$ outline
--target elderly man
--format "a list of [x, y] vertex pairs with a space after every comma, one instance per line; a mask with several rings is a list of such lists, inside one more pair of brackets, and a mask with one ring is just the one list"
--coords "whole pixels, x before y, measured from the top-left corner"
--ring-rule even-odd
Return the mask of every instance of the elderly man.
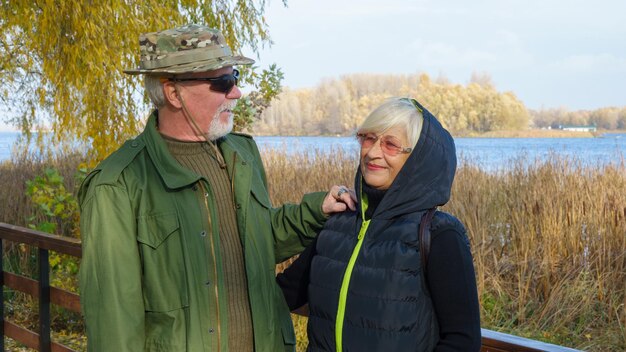
[[79, 193], [83, 242], [83, 258], [80, 271], [80, 289], [90, 351], [243, 351], [270, 352], [294, 350], [295, 338], [288, 309], [274, 276], [275, 264], [301, 251], [321, 228], [328, 214], [355, 207], [350, 195], [343, 187], [333, 186], [329, 192], [305, 195], [299, 205], [289, 204], [272, 209], [267, 190], [266, 177], [256, 144], [250, 136], [231, 132], [233, 121], [232, 110], [242, 93], [237, 86], [239, 72], [232, 66], [253, 64], [253, 59], [233, 55], [220, 31], [199, 25], [188, 25], [179, 28], [140, 35], [140, 68], [124, 71], [130, 74], [144, 74], [147, 93], [157, 108], [151, 115], [142, 134], [127, 143], [101, 163], [86, 179]]

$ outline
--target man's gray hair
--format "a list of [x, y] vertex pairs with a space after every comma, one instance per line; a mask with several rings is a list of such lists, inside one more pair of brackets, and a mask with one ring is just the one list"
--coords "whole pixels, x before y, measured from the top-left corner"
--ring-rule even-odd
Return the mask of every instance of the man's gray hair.
[[163, 84], [158, 76], [145, 75], [144, 80], [144, 86], [147, 93], [151, 101], [157, 109], [165, 106], [165, 99], [163, 91]]

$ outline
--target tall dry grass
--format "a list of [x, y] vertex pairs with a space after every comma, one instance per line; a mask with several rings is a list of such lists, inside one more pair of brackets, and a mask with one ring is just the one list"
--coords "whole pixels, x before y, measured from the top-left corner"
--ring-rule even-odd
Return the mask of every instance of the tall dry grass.
[[603, 167], [585, 167], [575, 160], [553, 157], [549, 161], [528, 164], [526, 160], [518, 160], [508, 169], [490, 175], [470, 166], [460, 168], [453, 189], [453, 197], [446, 209], [464, 221], [471, 239], [482, 309], [482, 322], [487, 326], [588, 350], [611, 350], [622, 351], [626, 349], [626, 300], [626, 169], [623, 159], [616, 164]]
[[[575, 160], [554, 157], [548, 161], [529, 163], [522, 159], [512, 162], [510, 166], [499, 171], [487, 173], [466, 159], [459, 169], [453, 186], [452, 199], [443, 209], [460, 218], [467, 227], [475, 263], [481, 306], [481, 317], [483, 327], [590, 351], [626, 351], [626, 167], [623, 159], [614, 165], [599, 167], [583, 166]], [[288, 154], [285, 149], [263, 152], [272, 203], [298, 202], [304, 193], [327, 189], [334, 184], [352, 185], [357, 163], [356, 154], [337, 149], [328, 154], [322, 151]], [[43, 160], [0, 165], [0, 207], [1, 221], [22, 224], [31, 207], [23, 194], [24, 181], [32, 178], [43, 170]], [[74, 189], [71, 183], [79, 160], [70, 158], [51, 165], [60, 168], [68, 189]], [[299, 352], [306, 346], [306, 318], [295, 318]]]

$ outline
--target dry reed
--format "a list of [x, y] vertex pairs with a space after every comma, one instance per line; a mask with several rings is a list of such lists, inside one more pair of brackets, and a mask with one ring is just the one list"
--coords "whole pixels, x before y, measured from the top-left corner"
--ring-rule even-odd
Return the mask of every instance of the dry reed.
[[460, 169], [453, 188], [453, 197], [446, 209], [464, 221], [471, 239], [482, 306], [482, 324], [496, 329], [500, 328], [523, 335], [589, 350], [624, 350], [626, 346], [625, 323], [626, 259], [626, 168], [623, 161], [602, 167], [587, 167], [575, 160], [552, 157], [549, 161], [529, 163], [520, 158], [509, 168], [492, 175], [470, 167]]

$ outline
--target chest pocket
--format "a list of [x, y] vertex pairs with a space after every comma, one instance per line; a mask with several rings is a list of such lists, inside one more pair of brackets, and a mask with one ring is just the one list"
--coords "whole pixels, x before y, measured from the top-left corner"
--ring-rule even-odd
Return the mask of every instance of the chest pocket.
[[144, 302], [146, 311], [160, 312], [169, 311], [188, 306], [188, 296], [186, 280], [186, 273], [184, 263], [184, 253], [181, 238], [180, 228], [176, 212], [137, 217], [137, 239], [142, 260]]
[[266, 188], [262, 181], [261, 176], [256, 176], [258, 177], [253, 178], [251, 185], [251, 192], [253, 199], [254, 199], [265, 208], [271, 208], [272, 206], [270, 202], [269, 196]]

